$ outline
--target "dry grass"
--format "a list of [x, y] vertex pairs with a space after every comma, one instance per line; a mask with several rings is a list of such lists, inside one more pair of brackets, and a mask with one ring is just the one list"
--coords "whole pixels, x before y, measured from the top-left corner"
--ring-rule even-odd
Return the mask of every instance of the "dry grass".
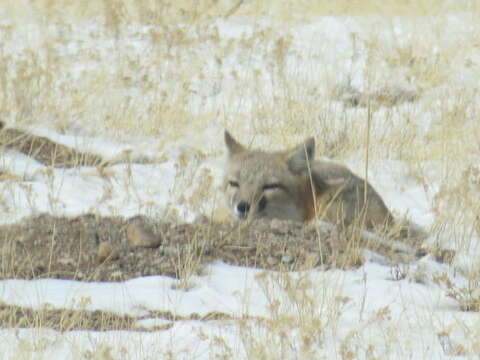
[[5, 328], [52, 328], [61, 332], [76, 330], [97, 330], [101, 331], [112, 330], [135, 330], [134, 318], [127, 316], [120, 316], [112, 313], [97, 311], [54, 309], [47, 308], [39, 310], [33, 310], [29, 308], [23, 308], [19, 306], [0, 304], [0, 327]]
[[[390, 0], [334, 1], [157, 1], [151, 0], [105, 1], [40, 0], [27, 4], [7, 1], [0, 6], [0, 14], [9, 21], [0, 25], [2, 41], [0, 45], [0, 119], [10, 126], [48, 125], [60, 133], [107, 134], [112, 137], [157, 136], [159, 149], [172, 142], [202, 131], [212, 121], [218, 130], [227, 126], [245, 143], [278, 149], [294, 145], [307, 135], [316, 134], [318, 153], [338, 160], [365, 159], [368, 150], [369, 166], [355, 170], [363, 176], [366, 169], [376, 175], [389, 171], [390, 162], [402, 162], [409, 177], [424, 188], [436, 215], [432, 231], [438, 238], [437, 250], [444, 238], [453, 243], [460, 254], [479, 253], [475, 241], [480, 234], [479, 209], [480, 178], [478, 164], [480, 129], [478, 125], [478, 84], [469, 83], [469, 78], [478, 78], [479, 69], [474, 56], [480, 45], [480, 27], [476, 22], [461, 36], [462, 44], [449, 38], [455, 25], [445, 26], [445, 17], [438, 19], [429, 16], [465, 12], [475, 19], [480, 13], [480, 6], [474, 1], [419, 0], [413, 6], [407, 1]], [[239, 319], [241, 340], [249, 358], [276, 359], [295, 353], [301, 358], [314, 358], [316, 346], [325, 338], [321, 328], [335, 327], [349, 299], [335, 297], [335, 293], [322, 294], [321, 309], [308, 283], [293, 283], [287, 274], [281, 273], [273, 282], [264, 280], [262, 287], [271, 304], [272, 321]], [[310, 21], [315, 15], [368, 15], [375, 19], [364, 24], [365, 32], [353, 29], [350, 40], [356, 51], [338, 60], [352, 62], [346, 83], [338, 83], [338, 69], [323, 51], [301, 54], [288, 30], [289, 25]], [[0, 319], [5, 327], [52, 327], [61, 331], [76, 329], [135, 329], [134, 320], [107, 314], [25, 309], [2, 305]], [[457, 300], [463, 310], [478, 311], [480, 261], [469, 259], [464, 263], [447, 251], [448, 260], [469, 278], [468, 287], [459, 287], [443, 278], [445, 292]], [[188, 290], [191, 276], [201, 272], [202, 262], [213, 259], [193, 232], [188, 252], [173, 252], [168, 274], [181, 279], [180, 288]], [[215, 187], [211, 174], [206, 170], [199, 174], [196, 167], [179, 175], [176, 193], [181, 195], [197, 181], [202, 184], [176, 200], [199, 208]], [[258, 20], [258, 26], [249, 34], [223, 42], [213, 21], [239, 15]], [[51, 150], [45, 157], [52, 160], [59, 151], [62, 155], [50, 164], [95, 165], [103, 160], [94, 155], [74, 152], [40, 138], [40, 142]], [[271, 247], [242, 247], [230, 263], [248, 265], [270, 264], [273, 268], [281, 263], [281, 254], [268, 258]], [[351, 333], [344, 336], [339, 357], [347, 359], [359, 355], [374, 358], [375, 350], [361, 343], [362, 335]], [[342, 251], [333, 250], [333, 264], [342, 268], [357, 267], [363, 260], [358, 242], [350, 241]], [[207, 144], [193, 144], [199, 148], [193, 159], [200, 164], [209, 155], [219, 155], [222, 144], [220, 136]], [[2, 249], [2, 277], [17, 264], [12, 242], [4, 242]], [[291, 71], [290, 61], [296, 56], [304, 60], [310, 56], [308, 78]], [[272, 296], [271, 286], [280, 287], [290, 300], [289, 308], [298, 311], [292, 316]], [[30, 138], [13, 144], [18, 149], [35, 157], [34, 142]], [[396, 36], [399, 15], [405, 29], [417, 35], [405, 40]], [[400, 280], [407, 276], [408, 268], [392, 267], [393, 278]], [[262, 25], [262, 16], [285, 25], [276, 27]], [[359, 70], [367, 80], [362, 89], [354, 82]], [[405, 100], [393, 95], [390, 89], [400, 89], [408, 95]], [[225, 344], [224, 357], [235, 358], [235, 352]], [[454, 74], [465, 69], [464, 82], [454, 78]], [[386, 308], [372, 323], [389, 316]], [[14, 174], [0, 173], [1, 179], [15, 179]], [[265, 66], [254, 62], [255, 55], [265, 60]], [[11, 134], [1, 145], [12, 145]], [[318, 266], [319, 259], [303, 260]], [[224, 84], [233, 84], [231, 89], [223, 89]], [[241, 65], [228, 66], [230, 60]], [[112, 195], [106, 188], [105, 199]], [[110, 178], [106, 167], [103, 176]], [[202, 236], [210, 237], [206, 229]]]
[[414, 5], [408, 2], [396, 0], [355, 0], [341, 0], [333, 2], [326, 0], [321, 0], [313, 2], [304, 0], [300, 1], [289, 0], [280, 2], [255, 0], [251, 1], [237, 0], [225, 0], [221, 1], [203, 0], [156, 1], [152, 0], [130, 0], [126, 1], [108, 0], [99, 1], [91, 0], [76, 1], [72, 0], [41, 0], [27, 8], [22, 4], [12, 4], [4, 5], [1, 9], [10, 16], [34, 18], [42, 19], [46, 16], [55, 19], [71, 18], [90, 19], [99, 17], [104, 20], [106, 25], [117, 29], [126, 23], [137, 21], [145, 23], [168, 24], [179, 22], [188, 22], [192, 23], [209, 18], [237, 15], [246, 15], [253, 16], [264, 15], [284, 20], [313, 15], [363, 15], [378, 14], [390, 16], [419, 16], [439, 14], [460, 11], [479, 11], [480, 9], [475, 1], [463, 0], [452, 2], [447, 2], [439, 0], [419, 0]]
[[33, 158], [42, 164], [49, 167], [68, 168], [82, 166], [96, 166], [107, 165], [101, 156], [89, 153], [83, 153], [69, 147], [57, 143], [45, 137], [37, 136], [31, 134], [25, 131], [11, 128], [3, 128], [0, 123], [0, 150], [13, 149]]

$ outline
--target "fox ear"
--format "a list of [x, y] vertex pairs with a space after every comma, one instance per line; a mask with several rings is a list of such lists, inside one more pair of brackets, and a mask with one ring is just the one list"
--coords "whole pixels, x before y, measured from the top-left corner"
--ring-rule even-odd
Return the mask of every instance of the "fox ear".
[[315, 141], [313, 137], [307, 140], [302, 144], [296, 147], [288, 153], [288, 157], [287, 160], [289, 168], [293, 173], [299, 173], [309, 169], [309, 163], [313, 160], [315, 151]]
[[316, 171], [312, 171], [312, 176], [315, 187], [317, 194], [322, 193], [326, 191], [333, 191], [339, 193], [344, 187], [348, 185], [348, 182], [352, 179], [346, 178], [333, 178], [323, 177]]
[[246, 151], [245, 147], [233, 138], [229, 132], [225, 131], [224, 135], [225, 139], [225, 141], [229, 154], [229, 156], [231, 156], [238, 153]]

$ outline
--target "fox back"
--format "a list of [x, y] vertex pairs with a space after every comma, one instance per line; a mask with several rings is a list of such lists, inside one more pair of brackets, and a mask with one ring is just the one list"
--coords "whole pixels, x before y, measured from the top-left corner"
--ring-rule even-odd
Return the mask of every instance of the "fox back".
[[372, 186], [343, 166], [323, 161], [314, 161], [315, 141], [311, 138], [290, 150], [278, 152], [250, 151], [233, 138], [229, 133], [225, 131], [225, 141], [228, 151], [228, 163], [225, 171], [224, 186], [227, 200], [234, 216], [240, 220], [261, 218], [306, 221], [316, 218], [346, 227], [357, 220], [368, 229], [393, 225], [393, 217], [381, 198]]

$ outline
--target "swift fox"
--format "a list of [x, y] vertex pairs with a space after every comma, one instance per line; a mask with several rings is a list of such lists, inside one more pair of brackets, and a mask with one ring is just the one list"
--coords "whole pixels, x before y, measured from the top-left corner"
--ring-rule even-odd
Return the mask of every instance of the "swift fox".
[[371, 230], [390, 229], [396, 222], [382, 199], [372, 186], [343, 166], [325, 161], [314, 160], [315, 146], [314, 138], [307, 139], [304, 143], [289, 150], [278, 152], [267, 152], [247, 149], [233, 138], [228, 131], [225, 131], [225, 141], [228, 151], [228, 162], [225, 172], [224, 185], [227, 199], [235, 217], [240, 220], [261, 218], [306, 221], [316, 218], [345, 227], [354, 223]]

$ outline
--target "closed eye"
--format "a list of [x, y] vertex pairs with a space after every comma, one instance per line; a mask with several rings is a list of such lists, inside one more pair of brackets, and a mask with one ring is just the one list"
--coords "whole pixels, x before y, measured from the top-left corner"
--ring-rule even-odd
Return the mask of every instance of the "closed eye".
[[282, 185], [278, 183], [270, 183], [272, 184], [267, 184], [263, 186], [263, 190], [265, 191], [266, 190], [271, 190], [278, 189], [282, 188]]
[[237, 188], [239, 187], [239, 183], [235, 181], [230, 181], [228, 182], [229, 186]]

